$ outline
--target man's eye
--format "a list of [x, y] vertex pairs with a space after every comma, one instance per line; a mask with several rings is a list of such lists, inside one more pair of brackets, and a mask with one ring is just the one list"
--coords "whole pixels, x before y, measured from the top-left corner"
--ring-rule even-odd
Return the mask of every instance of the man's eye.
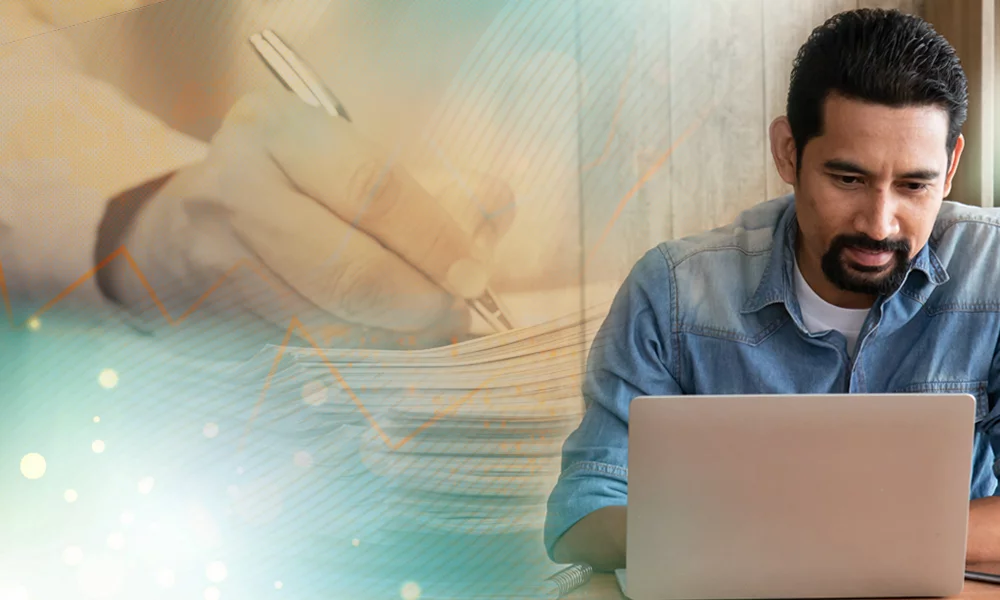
[[837, 175], [835, 177], [838, 182], [845, 185], [854, 185], [858, 184], [862, 182], [861, 178], [857, 176], [845, 175]]
[[928, 184], [924, 183], [912, 182], [906, 182], [902, 184], [903, 188], [907, 191], [915, 192], [919, 192], [924, 190], [928, 188]]

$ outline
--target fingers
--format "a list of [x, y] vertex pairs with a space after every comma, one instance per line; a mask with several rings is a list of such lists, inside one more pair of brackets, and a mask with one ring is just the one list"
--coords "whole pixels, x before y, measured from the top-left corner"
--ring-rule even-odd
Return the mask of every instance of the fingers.
[[[394, 164], [390, 155], [359, 135], [351, 124], [306, 105], [290, 94], [275, 94], [251, 100], [258, 103], [250, 108], [251, 118], [261, 129], [266, 148], [283, 173], [306, 195], [319, 201], [346, 222], [364, 232], [430, 278], [458, 296], [468, 298], [480, 295], [488, 283], [489, 238], [477, 240], [457, 222], [442, 205], [403, 168]], [[236, 119], [247, 118], [241, 113], [237, 113]]]
[[229, 137], [221, 147], [229, 147], [234, 154], [227, 168], [219, 170], [219, 187], [231, 211], [230, 222], [236, 234], [272, 271], [297, 292], [321, 309], [350, 322], [404, 332], [419, 331], [442, 319], [455, 301], [441, 288], [363, 231], [357, 230], [335, 213], [289, 185], [280, 169], [264, 153], [252, 151], [253, 146], [236, 127], [222, 134]]
[[516, 210], [514, 196], [509, 186], [500, 179], [487, 175], [465, 171], [436, 169], [432, 172], [415, 172], [414, 175], [421, 184], [441, 205], [473, 239], [475, 243], [492, 253], [499, 240], [510, 228], [514, 220]]

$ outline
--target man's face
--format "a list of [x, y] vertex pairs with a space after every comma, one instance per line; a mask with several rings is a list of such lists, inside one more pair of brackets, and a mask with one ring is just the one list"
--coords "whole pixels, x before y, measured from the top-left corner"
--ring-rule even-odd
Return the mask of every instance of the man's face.
[[804, 269], [819, 266], [828, 281], [841, 291], [870, 295], [887, 294], [901, 286], [911, 260], [927, 242], [944, 196], [950, 188], [949, 159], [946, 147], [949, 122], [947, 111], [935, 106], [895, 108], [848, 99], [832, 94], [824, 103], [823, 134], [806, 142], [795, 187], [797, 213], [800, 229], [798, 255]]

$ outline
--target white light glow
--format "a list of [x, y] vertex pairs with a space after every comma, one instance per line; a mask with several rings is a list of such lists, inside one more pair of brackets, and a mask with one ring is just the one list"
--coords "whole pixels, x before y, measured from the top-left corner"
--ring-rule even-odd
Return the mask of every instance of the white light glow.
[[111, 389], [117, 386], [119, 381], [119, 377], [116, 371], [112, 369], [104, 369], [100, 374], [98, 378], [99, 384], [106, 389]]
[[62, 557], [65, 564], [69, 566], [78, 566], [83, 560], [84, 555], [82, 549], [76, 546], [68, 546], [63, 552]]
[[66, 502], [70, 503], [74, 503], [78, 498], [78, 494], [74, 489], [69, 489], [64, 492], [64, 498]]
[[154, 486], [155, 482], [154, 478], [146, 476], [139, 480], [137, 487], [139, 493], [144, 495], [149, 494], [152, 490]]
[[28, 590], [24, 586], [14, 582], [10, 582], [0, 581], [0, 600], [29, 600]]
[[206, 578], [213, 583], [220, 583], [225, 580], [228, 575], [228, 571], [224, 563], [220, 561], [215, 561], [207, 565], [206, 570]]
[[406, 582], [401, 589], [401, 598], [404, 600], [417, 600], [420, 598], [421, 590], [418, 584], [414, 582]]
[[206, 438], [211, 439], [216, 437], [219, 433], [219, 426], [215, 423], [210, 423], [206, 424], [203, 428], [203, 434]]
[[326, 402], [328, 391], [327, 387], [320, 381], [310, 381], [303, 385], [302, 391], [302, 395], [304, 403], [311, 406], [319, 406]]
[[221, 596], [221, 592], [218, 587], [210, 586], [204, 590], [204, 596], [205, 600], [220, 600]]
[[119, 532], [114, 532], [109, 535], [107, 539], [107, 545], [110, 549], [115, 550], [120, 550], [124, 548], [125, 544], [125, 539], [123, 534]]
[[20, 462], [20, 470], [23, 476], [30, 480], [40, 479], [45, 474], [47, 466], [46, 461], [43, 456], [37, 453], [30, 453], [23, 456]]
[[312, 457], [308, 452], [304, 451], [299, 451], [294, 454], [293, 461], [296, 466], [303, 467], [308, 467], [312, 465]]
[[85, 596], [94, 600], [104, 600], [112, 597], [118, 592], [123, 580], [125, 568], [122, 562], [105, 557], [101, 557], [90, 561], [85, 561], [79, 568], [77, 574], [78, 588]]
[[166, 589], [172, 588], [176, 582], [176, 574], [170, 569], [162, 569], [157, 574], [156, 578], [158, 585]]
[[101, 440], [95, 440], [92, 444], [92, 451], [99, 454], [104, 452], [105, 448], [105, 442]]

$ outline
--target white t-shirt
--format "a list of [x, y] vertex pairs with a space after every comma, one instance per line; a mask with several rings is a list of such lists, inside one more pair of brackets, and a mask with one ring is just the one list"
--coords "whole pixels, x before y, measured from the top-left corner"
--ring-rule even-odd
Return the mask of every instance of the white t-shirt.
[[847, 339], [847, 350], [849, 355], [853, 357], [860, 332], [868, 313], [870, 309], [847, 309], [836, 306], [825, 301], [811, 288], [802, 275], [796, 260], [795, 263], [795, 286], [804, 325], [811, 334], [831, 330], [840, 331]]

